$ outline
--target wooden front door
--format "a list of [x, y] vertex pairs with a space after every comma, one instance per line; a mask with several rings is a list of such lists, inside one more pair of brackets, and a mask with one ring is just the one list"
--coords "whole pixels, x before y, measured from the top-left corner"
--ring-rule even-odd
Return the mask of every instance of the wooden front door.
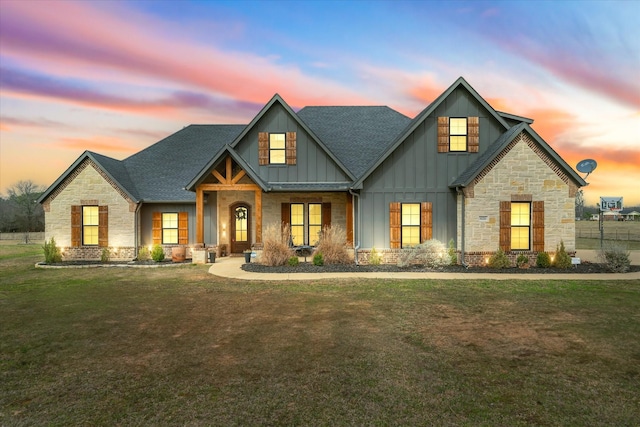
[[230, 211], [230, 228], [231, 236], [230, 253], [241, 253], [245, 250], [250, 249], [251, 245], [250, 232], [250, 218], [251, 218], [249, 206], [242, 204], [236, 204], [231, 206]]

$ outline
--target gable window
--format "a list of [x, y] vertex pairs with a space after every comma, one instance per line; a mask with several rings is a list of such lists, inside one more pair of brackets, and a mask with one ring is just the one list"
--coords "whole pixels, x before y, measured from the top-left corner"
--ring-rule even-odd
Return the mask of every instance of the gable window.
[[178, 213], [162, 213], [162, 244], [178, 244]]
[[505, 251], [520, 250], [532, 250], [535, 252], [540, 252], [544, 251], [544, 201], [520, 201], [500, 201], [500, 248]]
[[293, 245], [309, 245], [316, 246], [320, 238], [323, 228], [331, 225], [331, 203], [309, 202], [311, 203], [282, 203], [282, 223], [289, 225]]
[[286, 164], [286, 141], [284, 133], [269, 133], [269, 164]]
[[258, 132], [258, 161], [259, 165], [296, 165], [296, 132], [276, 133]]
[[437, 128], [437, 150], [440, 153], [455, 152], [464, 152], [475, 153], [479, 152], [479, 117], [438, 117]]
[[82, 244], [87, 246], [92, 245], [98, 245], [99, 241], [99, 210], [98, 206], [82, 206]]
[[415, 246], [432, 238], [432, 202], [412, 203], [406, 203], [394, 202], [390, 204], [390, 248], [396, 249]]
[[511, 202], [511, 250], [530, 250], [531, 221], [531, 205], [527, 202]]
[[449, 151], [467, 151], [467, 118], [449, 118]]

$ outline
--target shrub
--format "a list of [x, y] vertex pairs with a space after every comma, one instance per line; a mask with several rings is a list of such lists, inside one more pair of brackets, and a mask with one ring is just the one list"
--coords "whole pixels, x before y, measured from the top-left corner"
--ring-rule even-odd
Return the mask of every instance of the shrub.
[[294, 267], [298, 265], [299, 264], [299, 260], [297, 256], [291, 256], [288, 260], [288, 265]]
[[516, 260], [516, 264], [519, 268], [520, 267], [526, 264], [529, 264], [529, 258], [523, 254], [519, 254]]
[[556, 252], [553, 264], [558, 268], [565, 269], [571, 267], [571, 258], [566, 251], [563, 241], [561, 240], [560, 246], [556, 248]]
[[321, 253], [326, 264], [349, 264], [351, 261], [346, 248], [346, 233], [344, 229], [338, 225], [332, 225], [323, 228], [315, 253]]
[[161, 245], [157, 244], [153, 246], [151, 253], [151, 257], [154, 261], [159, 262], [163, 261], [165, 257], [164, 249], [163, 249]]
[[138, 261], [147, 261], [151, 259], [151, 256], [148, 248], [146, 247], [141, 247], [138, 252], [138, 258], [137, 256]]
[[607, 242], [598, 254], [598, 259], [611, 271], [617, 273], [623, 273], [628, 271], [630, 267], [629, 251], [628, 251], [626, 246], [619, 242]]
[[324, 264], [323, 254], [319, 252], [317, 252], [313, 257], [313, 264], [317, 266], [323, 266]]
[[500, 248], [489, 258], [488, 265], [489, 267], [499, 269], [507, 268], [511, 267], [511, 263], [509, 259], [503, 250]]
[[432, 239], [411, 248], [404, 248], [399, 256], [397, 265], [400, 267], [404, 267], [415, 264], [430, 268], [435, 268], [449, 265], [450, 259], [447, 255], [446, 249], [443, 243], [435, 239]]
[[101, 256], [101, 262], [103, 263], [107, 263], [110, 261], [111, 255], [110, 249], [105, 247], [105, 248], [102, 249]]
[[550, 255], [546, 252], [539, 252], [536, 258], [536, 266], [540, 268], [549, 268], [551, 265], [551, 260]]
[[380, 265], [382, 261], [382, 258], [378, 251], [377, 251], [374, 246], [371, 251], [369, 257], [369, 264], [372, 265]]
[[270, 224], [263, 230], [263, 248], [260, 260], [262, 264], [269, 266], [282, 266], [287, 264], [289, 260], [293, 255], [291, 247], [289, 246], [290, 238], [290, 230], [289, 225], [281, 225], [277, 223]]
[[44, 252], [45, 262], [49, 264], [54, 263], [58, 263], [62, 261], [62, 257], [60, 249], [56, 245], [55, 239], [53, 237], [47, 242], [46, 240], [42, 248]]
[[450, 265], [457, 265], [458, 261], [458, 259], [456, 249], [454, 239], [451, 239], [449, 242], [448, 254], [450, 259]]

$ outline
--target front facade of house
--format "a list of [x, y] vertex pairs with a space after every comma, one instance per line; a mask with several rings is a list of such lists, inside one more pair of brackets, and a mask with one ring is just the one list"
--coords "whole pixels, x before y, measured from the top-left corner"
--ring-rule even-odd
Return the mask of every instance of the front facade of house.
[[462, 263], [481, 264], [500, 247], [513, 257], [520, 253], [553, 252], [562, 239], [568, 251], [575, 250], [574, 206], [576, 190], [585, 183], [530, 126], [533, 120], [496, 111], [461, 77], [413, 120], [387, 107], [307, 107], [295, 112], [276, 94], [248, 125], [191, 125], [122, 161], [89, 152], [83, 153], [40, 199], [45, 211], [46, 239], [54, 237], [66, 259], [98, 259], [106, 247], [112, 259], [133, 260], [139, 248], [161, 243], [167, 253], [174, 247], [187, 247], [187, 256], [205, 262], [198, 254], [204, 248], [217, 248], [218, 252], [235, 253], [261, 248], [263, 231], [269, 225], [289, 224], [294, 245], [315, 245], [323, 227], [336, 224], [346, 230], [347, 241], [356, 262], [366, 263], [372, 247], [382, 254], [385, 262], [394, 262], [401, 250], [433, 238], [446, 243], [453, 239]]

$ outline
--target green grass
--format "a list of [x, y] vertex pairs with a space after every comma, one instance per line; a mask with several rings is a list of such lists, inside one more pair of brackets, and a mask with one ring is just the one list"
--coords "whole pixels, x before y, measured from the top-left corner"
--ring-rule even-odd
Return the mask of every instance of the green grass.
[[640, 281], [597, 282], [561, 281], [396, 281], [376, 280], [252, 283], [217, 278], [208, 274], [206, 266], [148, 269], [87, 269], [41, 270], [32, 266], [43, 257], [41, 251], [23, 245], [0, 247], [0, 425], [506, 425], [637, 425], [640, 414]]

